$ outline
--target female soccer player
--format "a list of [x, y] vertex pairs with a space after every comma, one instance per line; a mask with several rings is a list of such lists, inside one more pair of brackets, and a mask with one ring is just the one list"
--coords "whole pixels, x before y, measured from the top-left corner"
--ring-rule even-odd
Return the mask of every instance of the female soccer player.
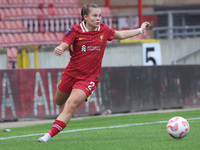
[[100, 79], [101, 65], [104, 52], [106, 44], [108, 40], [117, 39], [125, 39], [142, 33], [150, 27], [150, 25], [148, 22], [144, 22], [139, 29], [130, 30], [116, 31], [101, 22], [101, 10], [99, 6], [95, 4], [89, 4], [82, 7], [81, 11], [82, 21], [79, 25], [72, 25], [68, 31], [66, 32], [60, 45], [55, 48], [54, 51], [55, 55], [60, 56], [62, 55], [64, 51], [68, 48], [71, 56], [70, 61], [63, 73], [55, 96], [55, 101], [57, 105], [61, 105], [65, 104], [62, 112], [57, 118], [53, 124], [52, 128], [42, 137], [37, 140], [40, 142], [46, 142], [54, 136], [64, 129], [70, 120], [74, 111], [91, 95], [93, 91], [96, 87]]

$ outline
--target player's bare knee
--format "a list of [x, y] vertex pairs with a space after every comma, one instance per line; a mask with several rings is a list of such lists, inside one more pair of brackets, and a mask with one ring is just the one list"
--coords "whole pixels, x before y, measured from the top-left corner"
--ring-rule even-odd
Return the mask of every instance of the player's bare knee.
[[62, 112], [65, 114], [73, 114], [74, 110], [74, 108], [70, 106], [66, 107], [65, 107]]
[[67, 102], [67, 103], [63, 111], [65, 111], [65, 113], [73, 113], [76, 109], [78, 106], [79, 105], [75, 102]]

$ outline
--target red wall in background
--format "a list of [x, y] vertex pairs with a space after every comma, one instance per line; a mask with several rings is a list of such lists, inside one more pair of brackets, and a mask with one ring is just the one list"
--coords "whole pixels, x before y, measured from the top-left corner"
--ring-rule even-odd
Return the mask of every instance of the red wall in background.
[[[185, 106], [200, 107], [200, 66], [196, 65], [189, 65], [185, 66], [171, 66], [127, 67], [114, 67], [102, 68], [100, 83], [98, 85], [92, 96], [75, 111], [74, 115], [82, 115], [99, 114], [109, 109], [114, 113], [130, 112], [148, 110], [176, 108], [182, 108]], [[14, 70], [0, 70], [0, 121], [5, 120], [9, 120], [21, 118], [49, 118], [55, 117], [62, 111], [62, 107], [58, 107], [54, 102], [54, 97], [63, 69], [18, 69]]]

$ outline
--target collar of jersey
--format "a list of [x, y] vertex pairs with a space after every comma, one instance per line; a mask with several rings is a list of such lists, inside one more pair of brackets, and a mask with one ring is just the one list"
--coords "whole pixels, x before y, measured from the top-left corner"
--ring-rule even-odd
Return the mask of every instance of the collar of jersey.
[[[89, 32], [89, 31], [86, 27], [85, 22], [84, 21], [80, 23], [81, 28], [83, 32]], [[100, 31], [100, 25], [94, 30], [95, 31]]]

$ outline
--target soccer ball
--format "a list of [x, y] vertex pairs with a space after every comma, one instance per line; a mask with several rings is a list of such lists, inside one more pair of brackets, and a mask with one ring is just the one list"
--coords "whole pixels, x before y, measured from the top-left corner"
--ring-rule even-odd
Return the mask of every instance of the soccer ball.
[[177, 116], [178, 117], [174, 117], [169, 120], [167, 124], [167, 131], [170, 136], [176, 139], [180, 139], [184, 137], [188, 134], [189, 130], [189, 124], [183, 117]]

